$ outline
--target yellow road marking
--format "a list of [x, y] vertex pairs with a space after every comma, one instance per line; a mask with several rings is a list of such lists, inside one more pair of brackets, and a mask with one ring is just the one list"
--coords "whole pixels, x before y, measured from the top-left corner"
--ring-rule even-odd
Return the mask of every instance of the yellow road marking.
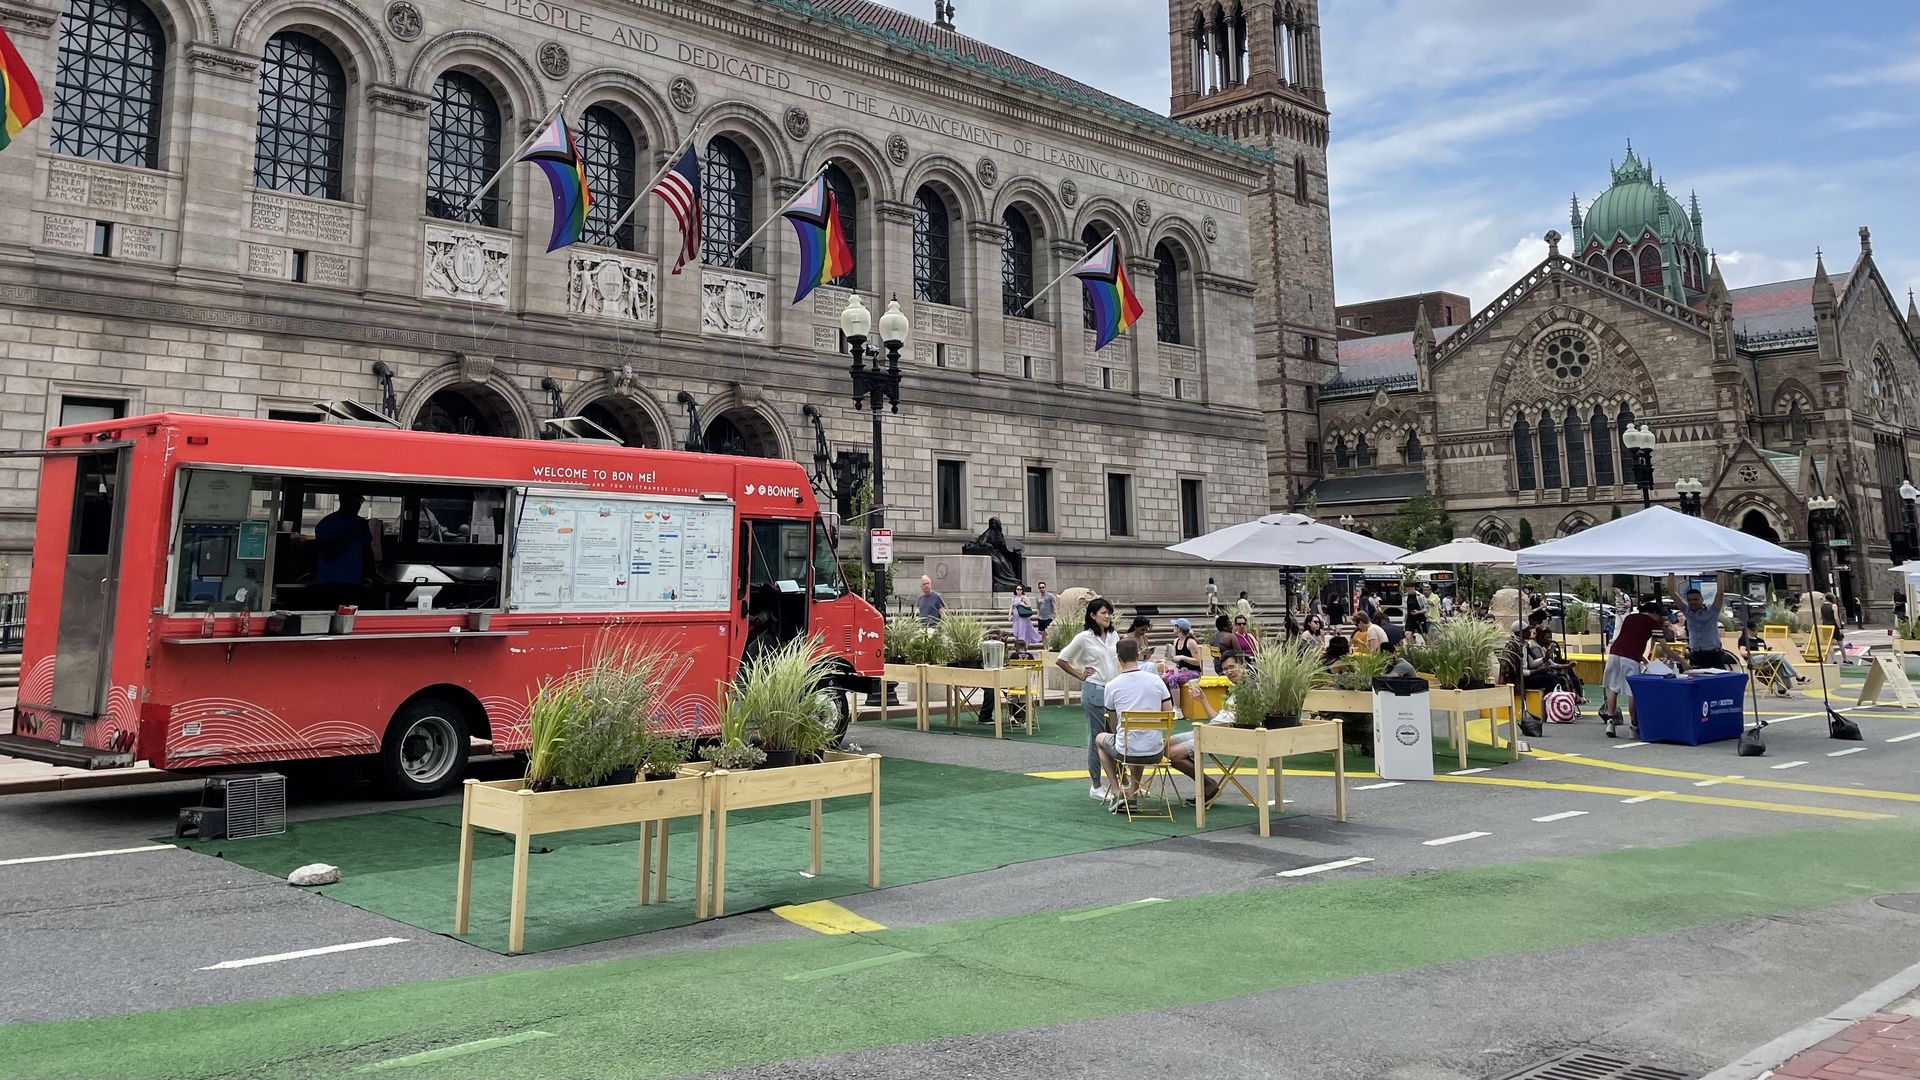
[[1904, 792], [1754, 779], [1733, 779], [1724, 775], [1669, 769], [1580, 756], [1574, 756], [1536, 749], [1531, 754], [1537, 758], [1646, 775], [1693, 780], [1714, 780], [1729, 784], [1814, 793], [1920, 803], [1920, 794]]
[[[1647, 791], [1642, 789], [1512, 778], [1485, 775], [1455, 776], [1442, 774], [1434, 777], [1434, 782], [1475, 784], [1644, 798], [1706, 805], [1856, 820], [1886, 820], [1892, 818], [1890, 814], [1846, 809], [1757, 801], [1702, 795]], [[1031, 777], [1056, 780], [1085, 779], [1084, 770], [1028, 773]], [[1333, 777], [1332, 771], [1287, 769], [1283, 775], [1290, 777]], [[1348, 780], [1377, 778], [1373, 772], [1347, 771]], [[1221, 775], [1221, 770], [1208, 770], [1209, 775]], [[1773, 786], [1793, 787], [1797, 785], [1778, 784]], [[1857, 792], [1836, 789], [1852, 795]], [[1721, 778], [1726, 784], [1736, 782]]]
[[772, 908], [772, 913], [797, 925], [824, 935], [836, 935], [880, 931], [888, 928], [883, 925], [865, 918], [831, 901], [824, 900], [798, 905], [789, 905]]

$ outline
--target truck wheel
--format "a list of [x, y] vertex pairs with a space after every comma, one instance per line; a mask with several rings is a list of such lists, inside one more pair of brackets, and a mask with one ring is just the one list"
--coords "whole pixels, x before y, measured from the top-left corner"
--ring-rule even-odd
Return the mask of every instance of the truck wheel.
[[459, 709], [444, 700], [430, 698], [410, 702], [397, 712], [387, 728], [380, 757], [382, 783], [394, 797], [423, 798], [443, 794], [463, 779], [469, 748], [468, 721]]
[[834, 737], [831, 743], [832, 748], [837, 749], [843, 748], [853, 719], [847, 691], [842, 687], [834, 687], [833, 694], [836, 706], [836, 724]]

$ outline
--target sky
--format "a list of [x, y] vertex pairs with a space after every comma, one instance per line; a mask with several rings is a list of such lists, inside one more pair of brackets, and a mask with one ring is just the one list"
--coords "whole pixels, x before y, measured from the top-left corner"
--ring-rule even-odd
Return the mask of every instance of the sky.
[[[1858, 255], [1858, 226], [1871, 226], [1875, 261], [1904, 309], [1907, 288], [1920, 288], [1920, 3], [1908, 0], [1430, 0], [1321, 0], [1320, 15], [1332, 132], [1329, 162], [1337, 300], [1342, 304], [1439, 288], [1466, 294], [1478, 308], [1545, 256], [1545, 231], [1569, 232], [1569, 201], [1577, 192], [1584, 205], [1604, 189], [1629, 140], [1683, 202], [1691, 189], [1701, 199], [1704, 234], [1732, 288], [1812, 275], [1815, 248], [1825, 248], [1829, 271], [1846, 270]], [[1153, 110], [1166, 112], [1169, 83], [1166, 0], [954, 0], [958, 30]], [[932, 0], [882, 0], [926, 18]]]

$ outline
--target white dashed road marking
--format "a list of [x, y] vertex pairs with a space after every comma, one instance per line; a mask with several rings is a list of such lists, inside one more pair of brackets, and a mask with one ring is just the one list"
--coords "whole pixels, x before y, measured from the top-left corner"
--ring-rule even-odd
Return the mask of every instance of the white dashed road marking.
[[1810, 763], [1804, 760], [1797, 760], [1770, 766], [1774, 770], [1784, 770], [1803, 766]]
[[1353, 791], [1368, 791], [1403, 786], [1403, 782], [1393, 781], [1387, 781], [1378, 783], [1354, 787], [1349, 790]]
[[7, 866], [70, 860], [171, 849], [172, 845], [157, 844], [143, 846], [54, 855], [15, 858], [0, 860], [0, 866]]
[[1375, 860], [1367, 857], [1354, 857], [1346, 859], [1277, 873], [1278, 877], [1302, 877], [1370, 862]]
[[213, 970], [234, 969], [309, 957], [364, 949], [402, 943], [409, 939], [395, 937], [381, 938], [270, 955], [227, 961], [204, 967], [199, 970]]
[[1476, 767], [1466, 769], [1451, 771], [1449, 775], [1459, 776], [1479, 774], [1490, 771], [1489, 767]]
[[1441, 846], [1492, 835], [1489, 831], [1475, 831], [1436, 839], [1423, 842], [1423, 846]]
[[1623, 749], [1644, 746], [1649, 744], [1643, 741], [1634, 741], [1615, 745], [1612, 749]]
[[1537, 823], [1549, 823], [1587, 815], [1587, 811], [1572, 810], [1548, 815], [1531, 819]]
[[1830, 757], [1839, 757], [1864, 752], [1868, 747], [1855, 747], [1853, 748], [1831, 752], [1826, 755]]
[[1891, 738], [1885, 741], [1889, 743], [1897, 743], [1920, 738], [1920, 732], [1914, 732]]

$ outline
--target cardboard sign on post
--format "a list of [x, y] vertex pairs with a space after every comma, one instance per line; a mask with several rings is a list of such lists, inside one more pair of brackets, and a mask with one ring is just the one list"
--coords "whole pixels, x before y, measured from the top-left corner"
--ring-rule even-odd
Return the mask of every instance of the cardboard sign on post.
[[1890, 687], [1898, 704], [1903, 708], [1920, 708], [1920, 696], [1907, 678], [1900, 655], [1876, 655], [1871, 657], [1872, 662], [1856, 704], [1877, 703], [1882, 692]]
[[876, 528], [870, 530], [871, 557], [874, 565], [889, 565], [893, 560], [893, 532], [889, 529]]

